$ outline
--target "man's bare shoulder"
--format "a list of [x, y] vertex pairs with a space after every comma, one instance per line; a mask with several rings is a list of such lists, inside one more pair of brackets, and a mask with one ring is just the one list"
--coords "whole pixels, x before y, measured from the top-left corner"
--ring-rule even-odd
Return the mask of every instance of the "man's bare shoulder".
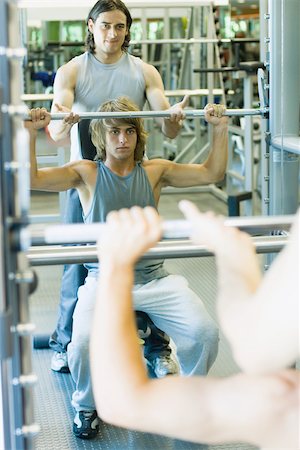
[[76, 172], [83, 183], [84, 185], [89, 186], [94, 186], [96, 182], [97, 174], [97, 163], [94, 161], [87, 160], [83, 159], [83, 160], [74, 161], [69, 163], [70, 167]]
[[160, 159], [156, 158], [157, 159], [147, 160], [143, 162], [143, 167], [148, 176], [149, 177], [153, 180], [157, 180], [155, 181], [161, 180], [168, 171], [173, 163], [170, 161], [164, 159]]
[[93, 172], [95, 172], [97, 169], [97, 162], [85, 159], [84, 159], [81, 160], [73, 161], [68, 164], [71, 167], [78, 171]]
[[142, 62], [142, 68], [145, 79], [150, 82], [152, 77], [156, 77], [155, 78], [158, 76], [158, 72], [156, 68], [152, 65], [143, 61]]
[[153, 65], [146, 62], [142, 60], [141, 61], [142, 67], [144, 71], [151, 72], [149, 73], [157, 72], [157, 70]]
[[68, 80], [70, 84], [74, 84], [76, 80], [78, 72], [78, 65], [73, 59], [58, 68], [56, 77], [58, 77], [63, 80]]

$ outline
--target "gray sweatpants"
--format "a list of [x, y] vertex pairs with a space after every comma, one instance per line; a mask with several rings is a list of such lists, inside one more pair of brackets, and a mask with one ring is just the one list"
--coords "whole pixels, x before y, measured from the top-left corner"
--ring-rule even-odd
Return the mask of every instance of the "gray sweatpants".
[[[206, 375], [216, 358], [218, 347], [218, 330], [215, 324], [208, 314], [201, 300], [188, 286], [188, 282], [184, 277], [177, 275], [170, 275], [142, 285], [135, 285], [133, 289], [134, 309], [142, 311], [148, 314], [157, 327], [165, 331], [173, 340], [177, 349], [177, 355], [183, 375]], [[84, 285], [79, 288], [78, 295], [78, 300], [73, 317], [73, 329], [72, 340], [68, 346], [68, 363], [76, 388], [72, 398], [72, 404], [76, 410], [94, 410], [95, 406], [93, 397], [89, 361], [89, 338], [97, 289], [97, 281], [95, 277], [88, 275]]]

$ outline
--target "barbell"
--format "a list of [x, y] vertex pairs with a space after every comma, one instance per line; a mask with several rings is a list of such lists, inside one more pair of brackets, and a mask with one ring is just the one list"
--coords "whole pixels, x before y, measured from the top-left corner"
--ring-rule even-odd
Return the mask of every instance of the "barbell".
[[[31, 245], [52, 245], [65, 244], [88, 243], [95, 243], [101, 234], [102, 229], [108, 225], [104, 223], [93, 223], [91, 224], [79, 224], [51, 225], [38, 230], [36, 226], [28, 227], [28, 232], [30, 236]], [[276, 230], [281, 230], [288, 231], [294, 219], [294, 215], [286, 215], [284, 216], [264, 216], [242, 217], [233, 217], [225, 219], [224, 224], [228, 227], [235, 227], [252, 235], [266, 234]], [[167, 220], [162, 222], [163, 236], [164, 239], [188, 239], [192, 230], [190, 222], [185, 220]]]
[[[101, 234], [101, 230], [108, 225], [104, 223], [95, 223], [91, 224], [73, 224], [48, 226], [39, 230], [34, 225], [27, 227], [28, 245], [26, 249], [28, 260], [32, 266], [64, 264], [70, 264], [92, 262], [98, 262], [98, 252], [95, 243]], [[257, 253], [270, 253], [279, 252], [286, 244], [288, 240], [288, 232], [294, 220], [293, 214], [283, 216], [269, 216], [237, 217], [225, 219], [225, 226], [234, 227], [253, 235], [252, 242]], [[161, 259], [197, 257], [211, 256], [212, 252], [203, 245], [196, 245], [189, 238], [191, 231], [191, 224], [185, 220], [171, 220], [162, 222], [163, 240], [143, 255], [141, 259]], [[258, 234], [274, 233], [276, 229], [275, 235], [263, 236], [254, 236]], [[78, 245], [78, 243], [87, 244], [91, 245]], [[62, 245], [60, 244], [75, 244], [73, 245]]]
[[[164, 110], [160, 111], [137, 111], [115, 112], [73, 112], [78, 115], [80, 119], [111, 119], [134, 118], [166, 118], [171, 117], [172, 113], [170, 110]], [[222, 114], [225, 116], [266, 116], [270, 110], [266, 107], [264, 108], [242, 109], [228, 109]], [[184, 110], [186, 118], [190, 118], [205, 117], [205, 111], [200, 109], [198, 110]], [[68, 113], [51, 113], [51, 120], [62, 120], [70, 115]], [[28, 113], [24, 114], [24, 110], [20, 110], [23, 120], [31, 120], [31, 119]], [[17, 110], [15, 113], [18, 114]]]
[[[30, 247], [26, 252], [30, 265], [35, 266], [50, 265], [71, 264], [98, 263], [98, 252], [97, 247], [94, 243], [93, 245], [76, 245], [58, 246], [54, 245], [48, 246]], [[157, 245], [149, 249], [141, 258], [145, 260], [202, 257], [211, 256], [214, 254], [203, 245], [198, 245], [187, 239], [173, 239], [158, 242]], [[276, 236], [265, 236], [251, 237], [252, 242], [257, 254], [277, 253], [287, 244], [289, 237], [287, 234]]]
[[[170, 110], [162, 110], [158, 111], [140, 111], [106, 112], [72, 112], [78, 115], [80, 119], [103, 119], [126, 118], [166, 118], [171, 117], [172, 113]], [[270, 109], [266, 106], [258, 108], [227, 109], [223, 114], [225, 116], [260, 116], [267, 117]], [[32, 120], [28, 112], [28, 108], [24, 105], [11, 105], [1, 104], [1, 112], [12, 115], [20, 116], [23, 120]], [[186, 109], [184, 111], [186, 118], [190, 118], [205, 117], [205, 109]], [[61, 113], [50, 113], [51, 120], [62, 120], [70, 115], [67, 113]]]
[[[171, 117], [172, 113], [168, 110], [164, 110], [160, 111], [137, 111], [115, 112], [82, 112], [78, 113], [79, 119], [105, 119], [138, 118], [166, 118]], [[263, 116], [267, 114], [268, 108], [261, 109], [257, 108], [251, 109], [229, 109], [225, 111], [223, 115], [228, 116]], [[187, 110], [184, 111], [186, 118], [205, 117], [205, 110]], [[68, 116], [68, 113], [51, 113], [51, 120], [61, 120]], [[26, 120], [30, 118], [27, 116]]]

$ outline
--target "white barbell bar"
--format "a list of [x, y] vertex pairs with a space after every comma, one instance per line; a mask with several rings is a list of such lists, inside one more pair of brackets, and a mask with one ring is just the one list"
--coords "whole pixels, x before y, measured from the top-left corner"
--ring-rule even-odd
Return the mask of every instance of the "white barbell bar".
[[[137, 111], [115, 112], [82, 112], [78, 113], [79, 119], [98, 119], [141, 118], [169, 118], [173, 113], [168, 110], [163, 110], [161, 111]], [[268, 108], [259, 109], [260, 108], [255, 109], [227, 109], [222, 115], [229, 116], [262, 116], [268, 113]], [[205, 110], [185, 110], [184, 113], [187, 118], [204, 117], [205, 115]], [[62, 120], [70, 115], [68, 113], [51, 113], [51, 120]], [[31, 120], [29, 115], [25, 114], [23, 117], [24, 120]]]
[[[40, 230], [29, 229], [32, 245], [51, 245], [85, 243], [95, 243], [101, 234], [101, 228], [108, 226], [104, 223], [94, 223], [92, 224], [78, 224], [56, 225], [48, 226]], [[259, 234], [265, 234], [273, 230], [289, 230], [294, 217], [292, 214], [285, 216], [264, 216], [242, 217], [234, 217], [225, 219], [225, 226], [236, 227], [252, 235]], [[162, 225], [164, 239], [188, 239], [191, 233], [191, 226], [189, 222], [185, 220], [171, 220], [169, 221], [164, 221]]]

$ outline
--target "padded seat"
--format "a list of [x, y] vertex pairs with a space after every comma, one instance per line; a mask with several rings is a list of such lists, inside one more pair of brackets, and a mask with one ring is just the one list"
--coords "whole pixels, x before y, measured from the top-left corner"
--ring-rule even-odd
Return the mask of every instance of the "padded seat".
[[81, 149], [82, 157], [83, 159], [94, 160], [96, 155], [96, 149], [94, 145], [91, 140], [91, 135], [89, 129], [90, 124], [91, 120], [89, 119], [83, 119], [85, 120], [81, 120], [78, 124], [79, 135], [81, 146], [82, 151]]

